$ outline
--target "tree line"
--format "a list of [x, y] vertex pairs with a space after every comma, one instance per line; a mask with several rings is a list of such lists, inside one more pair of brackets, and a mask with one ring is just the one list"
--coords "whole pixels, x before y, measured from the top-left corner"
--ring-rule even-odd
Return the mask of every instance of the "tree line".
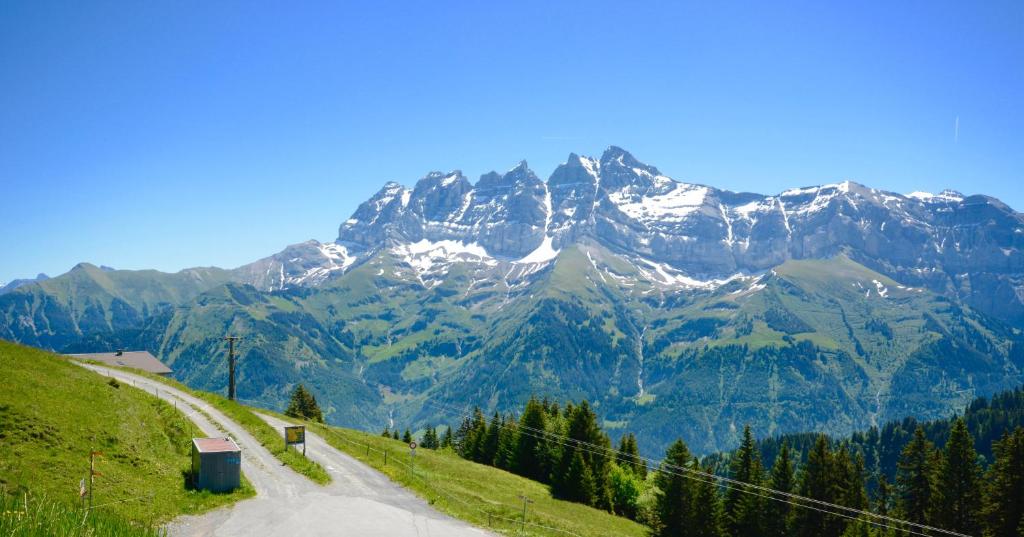
[[[839, 441], [850, 445], [850, 449], [861, 453], [870, 474], [869, 486], [872, 490], [877, 487], [877, 477], [883, 475], [891, 482], [895, 478], [898, 462], [903, 448], [913, 437], [917, 428], [923, 428], [926, 439], [937, 445], [946, 445], [957, 417], [923, 421], [908, 417], [855, 433]], [[959, 417], [964, 421], [985, 467], [989, 466], [993, 458], [992, 448], [1005, 432], [1024, 425], [1024, 387], [998, 393], [988, 398], [983, 397], [977, 398], [967, 405]], [[760, 439], [757, 443], [764, 465], [770, 464], [778, 454], [782, 445], [786, 444], [796, 459], [802, 464], [819, 436], [814, 433], [795, 433]], [[721, 471], [727, 467], [730, 454], [726, 452], [709, 455], [702, 459]]]
[[[615, 448], [588, 401], [563, 405], [531, 397], [517, 419], [510, 414], [487, 416], [477, 407], [452, 434], [450, 427], [440, 439], [435, 428], [428, 428], [421, 445], [436, 448], [449, 447], [466, 459], [500, 468], [549, 485], [554, 497], [592, 506], [645, 523], [656, 537], [882, 537], [917, 534], [942, 535], [925, 527], [934, 527], [980, 537], [1019, 537], [1024, 534], [1024, 427], [1006, 431], [990, 446], [992, 461], [986, 470], [964, 418], [953, 419], [941, 448], [928, 439], [924, 427], [917, 427], [898, 455], [894, 480], [867, 470], [863, 452], [852, 442], [835, 442], [820, 434], [801, 458], [783, 441], [767, 465], [749, 427], [745, 427], [740, 447], [726, 459], [698, 459], [681, 439], [671, 445], [657, 466], [640, 457], [634, 434], [623, 434]], [[908, 521], [919, 526], [904, 526], [883, 517]]]

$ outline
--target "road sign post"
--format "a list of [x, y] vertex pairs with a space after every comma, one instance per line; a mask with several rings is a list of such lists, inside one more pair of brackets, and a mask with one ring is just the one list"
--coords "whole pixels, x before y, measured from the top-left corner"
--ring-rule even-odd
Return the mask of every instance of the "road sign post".
[[301, 443], [303, 445], [303, 449], [302, 453], [305, 458], [306, 454], [305, 429], [304, 426], [284, 426], [285, 449], [287, 450], [289, 446]]
[[410, 471], [413, 476], [415, 476], [415, 471], [414, 467], [417, 444], [415, 441], [409, 442], [410, 452]]

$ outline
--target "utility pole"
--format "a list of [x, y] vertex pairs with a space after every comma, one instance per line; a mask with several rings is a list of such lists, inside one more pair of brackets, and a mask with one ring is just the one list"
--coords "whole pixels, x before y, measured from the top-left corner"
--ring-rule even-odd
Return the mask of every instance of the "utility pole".
[[235, 385], [235, 360], [234, 347], [235, 341], [242, 339], [237, 336], [227, 336], [222, 339], [229, 341], [229, 376], [228, 399], [234, 401], [236, 392]]
[[415, 476], [415, 459], [417, 444], [414, 440], [409, 444], [410, 450], [410, 472], [412, 476]]

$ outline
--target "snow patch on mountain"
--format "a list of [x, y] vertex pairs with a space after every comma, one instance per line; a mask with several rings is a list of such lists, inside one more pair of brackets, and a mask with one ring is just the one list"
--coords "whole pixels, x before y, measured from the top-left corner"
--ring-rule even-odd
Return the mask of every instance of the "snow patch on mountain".
[[634, 258], [637, 262], [637, 268], [648, 280], [668, 286], [691, 289], [713, 290], [737, 279], [749, 278], [751, 277], [738, 273], [725, 278], [703, 280], [695, 279], [664, 263], [659, 263], [643, 258]]
[[549, 236], [545, 236], [541, 244], [534, 250], [522, 258], [513, 262], [518, 264], [541, 263], [546, 263], [556, 258], [560, 251], [553, 248], [553, 239]]
[[889, 292], [886, 286], [876, 279], [871, 280], [876, 285], [876, 290], [880, 297], [886, 298]]
[[905, 195], [905, 197], [919, 200], [925, 202], [959, 202], [963, 201], [963, 195], [958, 192], [950, 190], [944, 190], [938, 194], [933, 194], [928, 192], [916, 191]]
[[497, 261], [478, 243], [467, 243], [451, 240], [432, 241], [425, 239], [416, 242], [396, 246], [392, 251], [402, 260], [417, 271], [421, 276], [435, 274], [455, 263], [476, 263], [488, 266], [497, 266]]
[[709, 192], [707, 187], [682, 183], [673, 183], [667, 193], [650, 196], [633, 196], [630, 188], [608, 194], [609, 199], [626, 215], [640, 222], [678, 222], [683, 220], [690, 214], [700, 209], [704, 204]]
[[549, 232], [551, 225], [553, 213], [552, 200], [550, 188], [545, 184], [545, 192], [544, 205], [546, 214], [544, 226], [545, 235], [540, 245], [534, 250], [522, 258], [514, 262], [519, 264], [538, 263], [546, 263], [556, 258], [559, 252], [553, 246], [553, 239]]

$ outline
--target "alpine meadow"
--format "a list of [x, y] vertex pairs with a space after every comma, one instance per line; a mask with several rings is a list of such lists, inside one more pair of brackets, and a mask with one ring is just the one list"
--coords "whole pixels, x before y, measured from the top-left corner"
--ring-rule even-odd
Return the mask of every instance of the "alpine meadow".
[[464, 537], [1024, 537], [1024, 212], [1024, 3], [831, 4], [540, 2], [256, 5], [250, 4], [51, 4], [14, 0], [0, 11], [0, 370], [0, 534], [16, 536], [267, 537], [271, 536]]

